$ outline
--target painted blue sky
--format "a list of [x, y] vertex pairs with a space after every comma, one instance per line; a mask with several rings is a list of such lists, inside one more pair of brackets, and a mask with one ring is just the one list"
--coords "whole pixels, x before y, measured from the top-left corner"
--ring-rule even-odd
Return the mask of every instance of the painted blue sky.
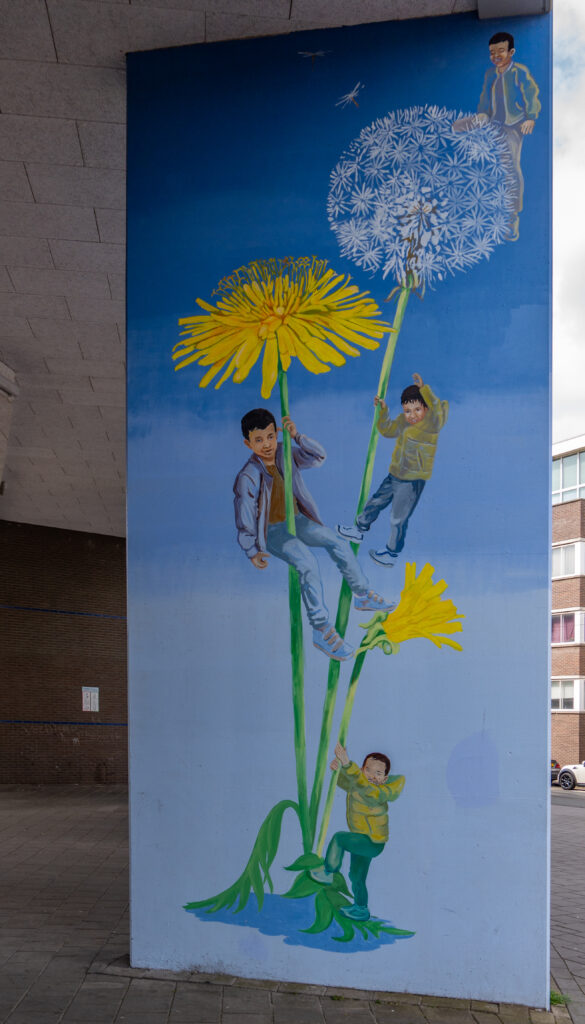
[[[394, 282], [366, 274], [340, 255], [325, 213], [330, 171], [359, 130], [392, 109], [430, 103], [466, 111], [475, 109], [487, 64], [487, 40], [496, 27], [466, 16], [403, 22], [131, 55], [129, 82], [128, 298], [130, 474], [159, 496], [165, 514], [154, 518], [143, 508], [136, 513], [149, 551], [168, 541], [170, 515], [173, 537], [192, 535], [192, 507], [201, 494], [201, 470], [212, 458], [225, 466], [225, 514], [231, 518], [231, 483], [245, 456], [238, 423], [245, 410], [263, 403], [278, 409], [277, 393], [267, 404], [260, 397], [260, 362], [245, 383], [201, 390], [197, 367], [174, 373], [170, 353], [179, 336], [177, 318], [199, 312], [195, 298], [209, 299], [218, 280], [254, 258], [316, 254], [369, 290], [390, 320], [395, 306], [384, 301]], [[516, 33], [516, 56], [530, 67], [541, 88], [543, 111], [535, 132], [524, 144], [525, 205], [519, 242], [499, 245], [490, 258], [410, 300], [392, 372], [388, 401], [396, 408], [400, 393], [417, 370], [453, 408], [432, 486], [437, 504], [478, 470], [489, 499], [521, 501], [527, 471], [534, 485], [534, 454], [540, 451], [539, 478], [544, 489], [546, 474], [549, 298], [548, 175], [549, 72], [540, 19], [506, 20], [506, 29]], [[344, 507], [350, 508], [358, 487], [381, 355], [366, 352], [341, 368], [316, 377], [294, 362], [289, 374], [292, 412], [303, 431], [327, 443], [329, 462], [316, 487], [328, 494], [345, 466]], [[157, 445], [158, 422], [182, 416], [174, 444]], [[492, 500], [477, 506], [477, 526], [494, 541]], [[214, 521], [226, 529], [217, 542], [233, 554], [233, 527], [216, 514], [221, 497], [213, 494]], [[335, 103], [360, 80], [359, 107]], [[390, 444], [380, 443], [376, 476], [390, 462]], [[327, 51], [313, 63], [298, 51]], [[501, 477], [504, 448], [509, 477]], [[455, 515], [451, 529], [460, 536], [461, 525]], [[434, 54], [418, 67], [418, 53]], [[184, 500], [175, 502], [175, 483]]]
[[[351, 275], [382, 304], [393, 284], [368, 275], [341, 258], [325, 212], [329, 173], [345, 148], [364, 126], [393, 109], [428, 103], [474, 111], [483, 80], [490, 27], [478, 24], [475, 15], [386, 24], [131, 55], [129, 59], [129, 228], [130, 422], [142, 399], [155, 391], [158, 401], [191, 408], [198, 373], [166, 374], [170, 351], [177, 338], [177, 318], [196, 312], [195, 298], [209, 298], [218, 280], [249, 260], [274, 256], [315, 254]], [[543, 215], [548, 199], [548, 70], [540, 42], [539, 19], [507, 19], [506, 28], [517, 33], [516, 58], [530, 66], [541, 87], [545, 102], [537, 132], [524, 144], [523, 167], [527, 185], [520, 243], [503, 245], [484, 263], [444, 283], [408, 312], [408, 329], [427, 377], [448, 391], [452, 368], [449, 354], [457, 350], [457, 388], [508, 389], [521, 375], [524, 386], [542, 382], [546, 343], [534, 344], [535, 307], [547, 307], [549, 286], [548, 238], [543, 236]], [[355, 387], [355, 364], [335, 374], [334, 390]], [[336, 107], [336, 101], [360, 80], [364, 85], [356, 106]], [[527, 307], [527, 321], [514, 324], [514, 342], [506, 337], [512, 309]], [[216, 409], [218, 395], [198, 392], [195, 405], [200, 412], [210, 403]], [[432, 39], [435, 57], [419, 68], [416, 53], [427, 53]], [[327, 50], [313, 65], [299, 51]], [[305, 378], [303, 390], [323, 387], [324, 379]], [[507, 344], [509, 362], [497, 354]], [[543, 255], [535, 267], [534, 249]]]

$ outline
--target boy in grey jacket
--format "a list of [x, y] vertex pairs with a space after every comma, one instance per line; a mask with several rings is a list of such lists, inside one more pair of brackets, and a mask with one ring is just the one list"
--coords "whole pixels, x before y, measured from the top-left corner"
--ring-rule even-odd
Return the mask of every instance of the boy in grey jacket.
[[234, 486], [234, 507], [238, 542], [253, 565], [260, 570], [267, 569], [269, 556], [273, 555], [293, 566], [298, 572], [302, 597], [313, 632], [313, 644], [334, 660], [347, 660], [353, 656], [354, 648], [336, 632], [330, 620], [324, 597], [319, 564], [310, 548], [324, 548], [337, 566], [355, 595], [354, 606], [361, 611], [390, 611], [396, 604], [386, 602], [372, 590], [349, 544], [322, 522], [315, 502], [303, 481], [302, 470], [322, 464], [327, 454], [320, 444], [300, 433], [290, 417], [284, 417], [283, 425], [294, 443], [292, 450], [292, 481], [295, 510], [295, 536], [289, 533], [286, 522], [284, 483], [283, 445], [278, 440], [278, 430], [273, 414], [265, 409], [255, 409], [245, 414], [241, 422], [244, 444], [253, 454], [238, 474]]

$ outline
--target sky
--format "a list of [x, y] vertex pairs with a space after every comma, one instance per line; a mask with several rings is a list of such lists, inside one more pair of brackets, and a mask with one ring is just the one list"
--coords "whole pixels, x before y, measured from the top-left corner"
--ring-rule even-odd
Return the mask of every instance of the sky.
[[585, 164], [585, 138], [581, 122], [585, 98], [585, 63], [582, 58], [585, 42], [585, 6], [581, 0], [555, 0], [553, 24], [554, 84], [554, 175], [553, 180], [554, 252], [553, 275], [553, 443], [585, 434], [585, 408], [584, 391], [585, 371], [585, 292], [582, 279], [582, 269], [585, 264], [585, 234], [575, 228], [580, 222], [580, 202]]

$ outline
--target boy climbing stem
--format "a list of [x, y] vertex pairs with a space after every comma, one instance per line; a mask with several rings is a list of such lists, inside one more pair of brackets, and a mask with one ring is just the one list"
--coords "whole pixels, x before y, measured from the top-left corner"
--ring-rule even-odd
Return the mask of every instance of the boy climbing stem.
[[299, 576], [301, 595], [313, 633], [313, 644], [334, 660], [347, 660], [353, 656], [354, 648], [338, 634], [330, 620], [324, 597], [319, 564], [310, 548], [324, 548], [338, 568], [354, 594], [354, 606], [361, 611], [391, 611], [396, 603], [389, 603], [372, 590], [349, 544], [322, 522], [315, 502], [303, 481], [302, 470], [322, 464], [327, 455], [321, 445], [298, 431], [296, 424], [288, 416], [283, 419], [283, 427], [295, 443], [292, 447], [292, 480], [296, 535], [289, 533], [286, 521], [283, 448], [273, 414], [268, 409], [252, 409], [242, 417], [241, 426], [245, 446], [253, 453], [237, 476], [234, 486], [234, 507], [238, 542], [254, 567], [263, 571], [268, 567], [270, 554], [295, 567]]
[[353, 920], [364, 921], [370, 918], [366, 880], [372, 859], [382, 852], [389, 836], [387, 805], [398, 798], [405, 784], [405, 778], [401, 775], [389, 775], [391, 764], [388, 756], [374, 751], [366, 756], [361, 769], [349, 759], [346, 749], [338, 742], [335, 748], [335, 757], [331, 763], [331, 769], [339, 772], [336, 784], [347, 792], [347, 821], [350, 832], [336, 832], [328, 846], [323, 866], [309, 871], [315, 881], [325, 884], [332, 884], [334, 873], [340, 870], [345, 852], [350, 852], [350, 867], [349, 876], [355, 901], [352, 906], [340, 909], [342, 913]]
[[387, 403], [378, 394], [374, 398], [374, 405], [380, 409], [377, 428], [382, 437], [397, 437], [388, 474], [356, 519], [355, 526], [339, 524], [336, 531], [346, 539], [359, 543], [381, 511], [391, 504], [390, 521], [390, 532], [386, 547], [369, 551], [370, 556], [377, 564], [387, 567], [393, 566], [403, 548], [409, 520], [420, 498], [426, 482], [431, 476], [439, 432], [445, 424], [448, 414], [448, 402], [439, 400], [418, 373], [413, 373], [413, 384], [406, 388], [401, 395], [402, 412], [396, 419], [390, 419]]

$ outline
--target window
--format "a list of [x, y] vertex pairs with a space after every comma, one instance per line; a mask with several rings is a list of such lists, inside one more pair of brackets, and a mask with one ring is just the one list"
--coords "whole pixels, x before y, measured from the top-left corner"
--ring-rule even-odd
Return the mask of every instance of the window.
[[570, 544], [568, 545], [560, 546], [553, 548], [552, 555], [552, 577], [557, 577], [571, 575], [576, 572], [576, 544]]
[[552, 680], [551, 685], [551, 710], [573, 710], [575, 701], [575, 680]]
[[571, 643], [575, 642], [575, 612], [569, 613], [553, 614], [552, 620], [551, 643]]
[[553, 459], [552, 476], [552, 505], [585, 497], [585, 451]]

